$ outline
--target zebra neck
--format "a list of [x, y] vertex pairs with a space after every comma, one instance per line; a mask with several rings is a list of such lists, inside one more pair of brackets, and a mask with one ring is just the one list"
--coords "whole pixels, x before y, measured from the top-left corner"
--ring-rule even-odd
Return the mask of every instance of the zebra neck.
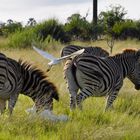
[[123, 75], [124, 78], [128, 76], [133, 70], [134, 66], [134, 63], [132, 63], [136, 61], [134, 61], [134, 57], [119, 55], [121, 56], [114, 57], [116, 61], [117, 65], [118, 64], [122, 71]]

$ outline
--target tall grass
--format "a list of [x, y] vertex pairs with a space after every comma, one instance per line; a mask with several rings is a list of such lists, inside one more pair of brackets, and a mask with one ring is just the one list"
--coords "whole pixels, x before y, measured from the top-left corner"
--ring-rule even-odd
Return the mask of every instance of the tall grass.
[[[89, 98], [83, 102], [83, 112], [77, 109], [72, 112], [69, 109], [69, 96], [66, 84], [63, 78], [63, 65], [61, 64], [52, 68], [50, 72], [46, 73], [48, 75], [48, 79], [52, 81], [57, 87], [60, 94], [60, 102], [54, 102], [54, 112], [57, 114], [67, 114], [70, 119], [66, 122], [52, 122], [48, 120], [41, 120], [37, 118], [33, 119], [26, 114], [25, 110], [33, 105], [33, 103], [31, 99], [22, 95], [20, 95], [19, 99], [16, 105], [15, 109], [11, 118], [8, 117], [8, 111], [6, 111], [4, 115], [0, 116], [0, 139], [5, 140], [10, 140], [12, 139], [17, 140], [21, 139], [22, 140], [26, 139], [27, 140], [86, 140], [134, 140], [139, 140], [140, 138], [140, 102], [140, 93], [134, 89], [134, 87], [130, 81], [126, 79], [117, 99], [116, 99], [113, 110], [105, 113], [103, 113], [104, 108], [105, 104], [105, 98]], [[37, 66], [46, 72], [47, 66], [47, 60], [46, 60], [31, 49], [1, 49], [1, 52], [5, 53], [8, 56], [13, 58], [17, 60], [21, 58], [30, 62]], [[122, 49], [127, 48], [140, 48], [140, 42], [132, 41], [128, 40], [128, 41], [115, 42], [113, 53], [121, 52]], [[109, 49], [105, 41], [101, 41], [99, 42], [88, 42], [84, 43], [78, 42], [72, 42], [73, 44], [86, 45], [101, 46], [107, 50]], [[55, 56], [59, 56], [60, 50], [56, 50], [50, 48], [49, 52]], [[59, 46], [60, 49], [63, 47]]]

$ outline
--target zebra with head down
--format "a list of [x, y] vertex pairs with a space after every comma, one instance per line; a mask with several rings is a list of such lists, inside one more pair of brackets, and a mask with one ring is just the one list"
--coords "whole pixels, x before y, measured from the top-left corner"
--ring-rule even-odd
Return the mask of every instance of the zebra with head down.
[[27, 62], [22, 62], [20, 59], [18, 63], [17, 61], [7, 57], [3, 54], [0, 54], [0, 110], [2, 114], [6, 107], [6, 102], [8, 99], [8, 107], [11, 115], [17, 100], [20, 93], [29, 97], [33, 100], [35, 104], [36, 112], [40, 112], [44, 110], [49, 110], [51, 111], [53, 107], [53, 99], [59, 100], [58, 92], [54, 84], [48, 80], [44, 72], [37, 68], [32, 66], [32, 65]]
[[[72, 61], [68, 67], [66, 72], [66, 76], [69, 82], [68, 83], [70, 94], [72, 94], [77, 102], [78, 107], [82, 109], [82, 102], [87, 98], [91, 96], [97, 97], [106, 96], [107, 96], [107, 100], [105, 110], [106, 110], [111, 107], [113, 107], [113, 103], [117, 96], [119, 91], [123, 85], [123, 81], [126, 77], [135, 85], [135, 89], [139, 90], [140, 88], [140, 50], [136, 51], [137, 50], [126, 50], [121, 53], [114, 56], [112, 56], [104, 58], [99, 57], [89, 54], [83, 54], [77, 57], [73, 60]], [[76, 104], [75, 104], [70, 108], [75, 108]], [[78, 92], [79, 88], [80, 90], [79, 95]]]

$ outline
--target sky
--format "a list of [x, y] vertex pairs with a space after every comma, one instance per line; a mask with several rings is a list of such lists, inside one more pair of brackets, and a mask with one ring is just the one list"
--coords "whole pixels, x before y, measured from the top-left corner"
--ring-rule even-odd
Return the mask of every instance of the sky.
[[[85, 16], [87, 12], [89, 13], [87, 18], [90, 22], [92, 19], [92, 1], [94, 0], [0, 0], [0, 21], [6, 22], [8, 19], [12, 19], [14, 21], [23, 22], [21, 23], [26, 24], [29, 18], [33, 18], [38, 22], [40, 22], [50, 18], [56, 18], [60, 20], [58, 21], [65, 23], [67, 19], [67, 17], [71, 16], [74, 13], [78, 13], [82, 15], [83, 16]], [[117, 5], [119, 4], [124, 7], [127, 12], [127, 18], [136, 19], [140, 19], [140, 0], [98, 0], [98, 13], [100, 13], [102, 11], [106, 11], [112, 3], [112, 5]]]

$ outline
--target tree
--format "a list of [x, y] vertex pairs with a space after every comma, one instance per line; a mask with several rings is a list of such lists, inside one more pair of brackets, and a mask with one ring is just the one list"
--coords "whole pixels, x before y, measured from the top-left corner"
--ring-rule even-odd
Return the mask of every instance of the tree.
[[36, 21], [34, 18], [29, 18], [28, 23], [27, 21], [27, 26], [35, 26], [37, 22]]
[[7, 25], [9, 25], [13, 23], [13, 20], [12, 19], [8, 19], [7, 21]]
[[90, 23], [86, 20], [87, 15], [86, 13], [86, 17], [82, 17], [79, 13], [74, 13], [76, 14], [73, 14], [69, 17], [67, 18], [67, 22], [65, 26], [65, 31], [70, 35], [73, 40], [77, 39], [84, 40], [90, 39], [91, 31], [92, 31], [92, 27]]
[[2, 31], [4, 36], [8, 36], [8, 35], [17, 31], [18, 30], [22, 30], [22, 28], [23, 28], [21, 23], [19, 22], [14, 22], [13, 20], [9, 19], [8, 21], [7, 19], [7, 24], [6, 24], [2, 27]]
[[111, 9], [105, 12], [104, 11], [99, 14], [99, 20], [100, 24], [103, 24], [105, 28], [105, 30], [109, 33], [113, 32], [112, 31], [113, 26], [117, 23], [119, 22], [123, 22], [126, 14], [127, 14], [127, 13], [124, 8], [120, 5], [116, 6], [112, 6], [112, 4], [110, 7]]

